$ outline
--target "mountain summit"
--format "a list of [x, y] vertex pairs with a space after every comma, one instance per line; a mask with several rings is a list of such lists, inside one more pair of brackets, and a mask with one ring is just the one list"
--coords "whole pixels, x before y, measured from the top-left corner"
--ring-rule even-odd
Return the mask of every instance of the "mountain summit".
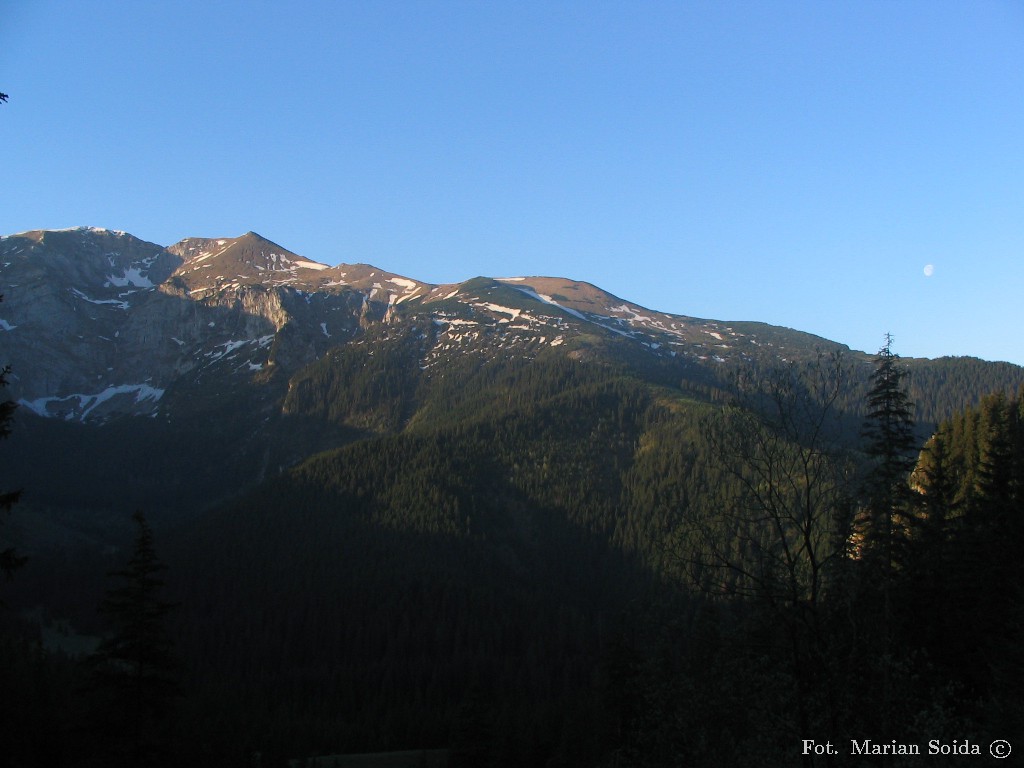
[[251, 231], [237, 238], [187, 238], [169, 247], [167, 251], [182, 258], [183, 262], [176, 275], [194, 289], [219, 290], [243, 284], [260, 284], [277, 285], [297, 282], [304, 272], [327, 270], [328, 266], [305, 259]]

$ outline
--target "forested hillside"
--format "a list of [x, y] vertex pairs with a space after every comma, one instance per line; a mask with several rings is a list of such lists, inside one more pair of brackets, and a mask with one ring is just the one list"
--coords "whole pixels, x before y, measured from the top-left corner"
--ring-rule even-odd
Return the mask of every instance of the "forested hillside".
[[[943, 423], [920, 454], [908, 382], [923, 386], [915, 366], [883, 354], [866, 384], [848, 358], [831, 355], [687, 385], [622, 364], [578, 362], [561, 355], [468, 359], [432, 378], [402, 361], [419, 333], [376, 344], [364, 366], [353, 346], [326, 357], [291, 383], [284, 405], [290, 419], [321, 422], [339, 444], [180, 526], [163, 524], [157, 532], [168, 599], [178, 605], [165, 620], [178, 659], [168, 717], [188, 740], [170, 739], [166, 759], [220, 765], [280, 764], [293, 757], [407, 749], [444, 749], [451, 765], [794, 765], [804, 738], [925, 740], [937, 733], [978, 741], [1020, 731], [1019, 628], [1006, 618], [1022, 610], [1019, 583], [1021, 440], [1019, 395], [998, 392]], [[7, 725], [17, 758], [77, 765], [78, 714], [96, 710], [77, 692], [89, 675], [74, 659], [31, 648], [32, 629], [7, 612], [4, 652], [11, 670]], [[42, 602], [81, 632], [111, 631], [91, 609], [109, 586], [99, 575], [128, 556], [124, 548], [99, 552], [72, 548], [74, 562], [35, 552], [51, 575], [23, 571], [7, 591], [17, 610]], [[65, 737], [43, 750], [37, 740], [48, 727]], [[879, 379], [885, 361], [896, 375]]]

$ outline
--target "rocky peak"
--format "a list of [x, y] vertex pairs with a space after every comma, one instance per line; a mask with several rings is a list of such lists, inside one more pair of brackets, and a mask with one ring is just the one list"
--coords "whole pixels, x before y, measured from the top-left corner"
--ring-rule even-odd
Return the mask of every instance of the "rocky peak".
[[89, 294], [97, 291], [106, 293], [154, 287], [168, 278], [180, 265], [181, 259], [158, 245], [145, 241], [123, 232], [96, 228], [80, 227], [66, 230], [32, 231], [0, 238], [0, 258], [10, 280], [31, 285], [44, 280], [52, 284], [64, 284]]
[[309, 276], [328, 269], [327, 265], [308, 260], [251, 231], [239, 237], [231, 238], [187, 238], [166, 249], [184, 260], [176, 275], [184, 281], [192, 291], [215, 290], [256, 283], [268, 285], [299, 283]]

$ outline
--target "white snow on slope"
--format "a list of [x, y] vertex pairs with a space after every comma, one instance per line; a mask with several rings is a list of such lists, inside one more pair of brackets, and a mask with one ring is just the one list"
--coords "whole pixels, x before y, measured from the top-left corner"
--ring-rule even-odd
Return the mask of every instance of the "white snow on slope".
[[[23, 399], [18, 402], [41, 417], [49, 417], [53, 415], [49, 411], [49, 406], [54, 403], [59, 403], [77, 399], [77, 408], [82, 409], [78, 417], [84, 420], [95, 408], [116, 396], [135, 393], [134, 403], [138, 403], [144, 400], [158, 401], [166, 391], [147, 384], [112, 385], [97, 394], [83, 394], [77, 393], [65, 396], [56, 396], [39, 398], [30, 401]], [[65, 415], [66, 420], [74, 419], [76, 414], [72, 411]]]
[[[232, 340], [215, 345], [214, 350], [206, 353], [205, 357], [209, 357], [211, 362], [215, 362], [230, 355], [240, 348], [248, 344], [259, 343], [257, 340]], [[219, 350], [223, 347], [222, 351]]]
[[396, 303], [401, 303], [407, 300], [415, 298], [420, 295], [422, 288], [417, 288], [410, 293], [407, 293], [398, 299]]
[[[479, 303], [473, 305], [480, 307], [485, 308], [493, 312], [510, 315], [512, 320], [517, 319], [523, 310], [510, 308], [490, 303]], [[499, 322], [510, 322], [510, 320], [502, 320]]]
[[512, 286], [517, 290], [525, 294], [530, 297], [552, 306], [556, 307], [582, 320], [590, 322], [591, 320], [578, 311], [560, 304], [550, 296], [539, 293], [532, 288], [516, 286]]
[[124, 287], [131, 285], [140, 288], [152, 288], [156, 286], [145, 276], [141, 274], [141, 270], [135, 266], [124, 270], [122, 276], [109, 275], [107, 285], [112, 285], [118, 287]]
[[119, 300], [115, 299], [101, 300], [92, 299], [77, 289], [73, 288], [71, 289], [75, 296], [90, 303], [101, 305], [114, 305], [123, 310], [127, 310], [130, 305], [127, 301]]
[[609, 307], [609, 311], [614, 312], [620, 312], [630, 316], [628, 322], [637, 321], [654, 325], [658, 327], [663, 327], [663, 323], [656, 318], [648, 315], [640, 314], [634, 309], [625, 304], [615, 307]]

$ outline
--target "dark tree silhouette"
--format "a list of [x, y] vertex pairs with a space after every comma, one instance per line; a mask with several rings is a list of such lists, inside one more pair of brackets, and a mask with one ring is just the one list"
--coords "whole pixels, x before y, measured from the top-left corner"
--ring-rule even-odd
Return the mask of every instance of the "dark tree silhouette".
[[[9, 578], [13, 575], [14, 571], [23, 565], [27, 559], [19, 555], [12, 547], [0, 551], [0, 573]], [[17, 405], [14, 401], [8, 399], [0, 402], [0, 440], [9, 437], [11, 430], [11, 424]], [[0, 491], [0, 511], [9, 512], [20, 496], [20, 490], [15, 491]], [[7, 377], [10, 372], [10, 366], [4, 366], [0, 371], [0, 390], [8, 385]], [[4, 297], [0, 295], [0, 302]]]
[[857, 611], [862, 646], [873, 650], [863, 659], [863, 679], [872, 681], [870, 687], [874, 702], [867, 710], [874, 719], [872, 726], [883, 733], [894, 725], [903, 682], [896, 660], [903, 656], [898, 633], [898, 589], [906, 575], [910, 547], [917, 525], [919, 504], [909, 481], [917, 456], [912, 404], [906, 390], [906, 370], [892, 347], [893, 337], [886, 333], [885, 343], [875, 357], [862, 434], [868, 467], [862, 490], [862, 505], [854, 525], [854, 554], [861, 562]]
[[163, 747], [167, 718], [177, 694], [176, 665], [171, 643], [166, 630], [165, 619], [175, 606], [161, 598], [163, 583], [160, 574], [164, 567], [156, 555], [152, 532], [141, 511], [132, 516], [138, 528], [133, 554], [126, 567], [110, 574], [119, 584], [109, 590], [99, 609], [112, 624], [112, 631], [89, 660], [93, 691], [97, 698], [97, 718], [96, 733], [100, 740], [100, 753], [112, 764], [146, 766], [162, 764], [167, 757]]
[[870, 463], [865, 489], [866, 517], [863, 521], [864, 553], [877, 559], [881, 564], [881, 572], [887, 581], [891, 581], [893, 568], [903, 559], [902, 548], [913, 520], [911, 512], [909, 476], [915, 465], [917, 448], [914, 431], [913, 407], [906, 390], [906, 370], [900, 363], [900, 358], [892, 349], [893, 337], [887, 333], [884, 345], [875, 357], [875, 366], [867, 399], [868, 411], [862, 434], [866, 441], [865, 450]]

